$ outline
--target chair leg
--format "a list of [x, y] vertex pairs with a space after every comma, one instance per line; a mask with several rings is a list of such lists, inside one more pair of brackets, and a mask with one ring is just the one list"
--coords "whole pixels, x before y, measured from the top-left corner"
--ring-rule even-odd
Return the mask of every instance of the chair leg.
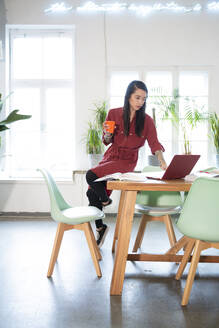
[[175, 234], [172, 223], [171, 217], [169, 215], [165, 215], [164, 217], [164, 221], [168, 235], [169, 240], [171, 247], [175, 245], [176, 243], [176, 239]]
[[99, 261], [102, 260], [102, 257], [98, 246], [97, 245], [96, 240], [94, 235], [93, 230], [90, 223], [88, 223], [90, 232], [92, 239], [93, 244], [95, 249], [96, 256]]
[[[89, 223], [84, 223], [83, 226], [84, 226], [84, 230], [87, 241], [90, 251], [95, 268], [97, 276], [99, 277], [103, 276], [102, 275], [99, 264], [96, 251], [96, 246], [95, 246], [93, 238], [92, 239], [91, 228], [89, 227]], [[95, 242], [96, 244], [96, 241]]]
[[200, 255], [202, 248], [202, 243], [200, 240], [196, 240], [195, 245], [194, 252], [193, 254], [189, 272], [187, 279], [186, 284], [183, 295], [181, 305], [184, 306], [188, 304], [188, 300], [190, 295], [191, 290], [195, 275], [197, 267], [199, 261]]
[[57, 259], [59, 252], [62, 240], [65, 229], [64, 230], [64, 225], [63, 223], [59, 223], [57, 229], [55, 238], [53, 246], [53, 248], [51, 256], [48, 270], [47, 275], [47, 277], [51, 277], [51, 276], [53, 272], [55, 263]]
[[185, 247], [185, 252], [180, 265], [176, 274], [175, 279], [178, 280], [180, 279], [188, 262], [190, 256], [194, 247], [195, 242], [196, 241], [192, 239], [190, 240], [189, 241]]
[[165, 254], [172, 254], [176, 255], [180, 250], [185, 248], [185, 247], [189, 241], [189, 238], [185, 236], [182, 236], [176, 243], [176, 244], [169, 249]]
[[141, 246], [143, 239], [146, 227], [147, 222], [148, 220], [147, 221], [148, 216], [146, 214], [142, 215], [142, 216], [140, 224], [136, 238], [132, 252], [137, 252], [138, 250]]

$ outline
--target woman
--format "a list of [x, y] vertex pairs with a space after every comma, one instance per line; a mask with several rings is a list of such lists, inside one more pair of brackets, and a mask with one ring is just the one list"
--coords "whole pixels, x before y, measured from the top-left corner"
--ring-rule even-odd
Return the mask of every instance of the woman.
[[[123, 173], [133, 171], [137, 163], [138, 157], [138, 149], [143, 146], [146, 139], [152, 152], [152, 153], [156, 155], [160, 163], [161, 168], [165, 170], [166, 168], [166, 163], [163, 157], [164, 147], [158, 142], [155, 125], [151, 117], [145, 113], [146, 99], [148, 95], [148, 91], [146, 85], [141, 81], [132, 81], [128, 86], [125, 96], [123, 108], [116, 108], [109, 111], [106, 121], [115, 121], [115, 130], [113, 134], [107, 133], [107, 123], [104, 124], [103, 133], [103, 143], [106, 145], [112, 144], [106, 151], [102, 160], [99, 165], [89, 170], [86, 175], [86, 179], [89, 186], [87, 193], [90, 206], [95, 206], [102, 210], [103, 206], [111, 205], [112, 201], [109, 197], [112, 191], [106, 189], [106, 182], [93, 182], [99, 177], [118, 172]], [[97, 220], [95, 221], [97, 232], [97, 243], [100, 248], [103, 243], [108, 230], [107, 224], [103, 224], [102, 220]]]

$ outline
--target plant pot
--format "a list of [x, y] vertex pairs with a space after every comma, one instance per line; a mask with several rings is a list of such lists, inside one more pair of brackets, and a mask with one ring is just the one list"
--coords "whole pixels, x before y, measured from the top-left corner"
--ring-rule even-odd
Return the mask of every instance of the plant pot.
[[97, 166], [102, 159], [103, 158], [103, 154], [88, 154], [89, 166], [89, 168], [93, 168], [93, 167]]
[[148, 165], [155, 166], [160, 166], [160, 163], [155, 155], [148, 155]]

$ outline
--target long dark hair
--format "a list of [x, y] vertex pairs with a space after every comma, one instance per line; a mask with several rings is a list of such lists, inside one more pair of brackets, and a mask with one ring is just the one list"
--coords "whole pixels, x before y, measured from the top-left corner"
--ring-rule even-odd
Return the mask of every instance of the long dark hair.
[[[124, 133], [127, 137], [129, 135], [130, 125], [130, 109], [129, 100], [131, 96], [136, 90], [137, 89], [141, 89], [145, 91], [147, 96], [148, 90], [146, 86], [143, 81], [133, 80], [128, 86], [126, 92], [124, 101], [123, 114], [124, 129]], [[143, 106], [138, 110], [136, 112], [136, 120], [135, 133], [140, 137], [144, 127], [145, 116], [146, 102], [144, 102]]]

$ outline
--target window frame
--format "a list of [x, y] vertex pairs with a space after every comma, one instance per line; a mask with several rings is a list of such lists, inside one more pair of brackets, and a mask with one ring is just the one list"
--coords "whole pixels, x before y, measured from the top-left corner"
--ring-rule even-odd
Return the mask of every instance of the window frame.
[[[45, 99], [46, 89], [59, 87], [61, 89], [66, 87], [71, 89], [72, 97], [72, 124], [74, 124], [75, 118], [75, 29], [74, 25], [18, 25], [6, 24], [6, 63], [5, 61], [6, 68], [5, 74], [6, 82], [6, 94], [9, 94], [11, 90], [16, 87], [23, 87], [26, 85], [29, 87], [37, 86], [41, 91], [44, 84], [43, 92], [42, 94], [44, 98], [44, 106], [42, 106], [43, 99], [40, 99], [40, 129], [39, 127], [40, 135], [40, 148], [43, 149], [43, 153], [45, 153], [44, 147], [41, 147], [43, 143], [43, 135], [45, 128], [46, 113], [45, 112]], [[19, 34], [23, 34], [26, 32], [30, 35], [42, 35], [44, 34], [48, 36], [54, 33], [64, 33], [72, 38], [72, 78], [70, 79], [21, 79], [13, 79], [12, 74], [12, 65], [13, 55], [11, 47], [12, 38]], [[10, 163], [10, 156], [8, 156], [6, 162], [4, 169], [5, 174], [10, 177], [16, 178], [19, 170], [12, 171]], [[6, 131], [5, 146], [5, 154], [11, 154], [11, 130]], [[73, 137], [74, 133], [72, 130], [72, 162], [74, 158], [75, 148], [74, 139]], [[65, 173], [57, 172], [52, 173], [58, 178], [62, 178], [66, 179]], [[22, 175], [25, 178], [34, 178], [39, 175], [34, 173], [26, 176]], [[8, 114], [10, 105], [10, 99], [5, 107], [6, 115]]]

